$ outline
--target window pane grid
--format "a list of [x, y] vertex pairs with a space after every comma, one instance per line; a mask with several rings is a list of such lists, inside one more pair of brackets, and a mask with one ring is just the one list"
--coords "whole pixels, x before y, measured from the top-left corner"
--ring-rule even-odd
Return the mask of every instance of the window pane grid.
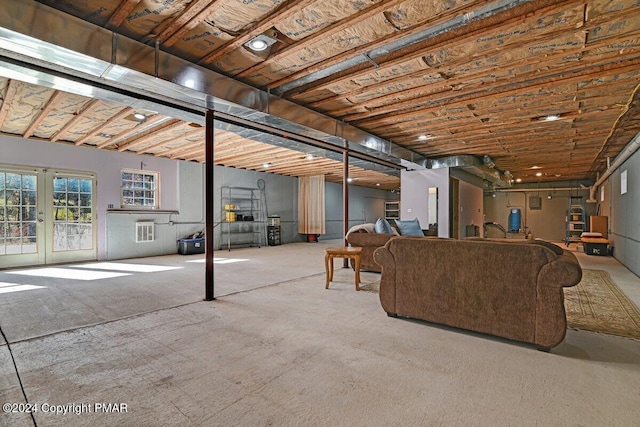
[[150, 173], [129, 171], [122, 171], [121, 177], [122, 203], [122, 207], [140, 207], [153, 209], [158, 207], [157, 200], [157, 190], [158, 174], [155, 172]]
[[36, 206], [37, 184], [36, 175], [5, 172], [0, 172], [0, 255], [35, 253], [37, 249], [36, 242]]
[[92, 217], [92, 179], [65, 177], [55, 177], [53, 183], [54, 191], [53, 200], [54, 240], [54, 251], [65, 251], [93, 249]]

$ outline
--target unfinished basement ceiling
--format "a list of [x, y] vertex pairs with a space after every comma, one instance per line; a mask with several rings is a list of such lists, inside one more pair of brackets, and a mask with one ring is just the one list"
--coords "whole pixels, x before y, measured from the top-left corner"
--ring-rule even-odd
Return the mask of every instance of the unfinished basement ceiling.
[[[636, 0], [590, 1], [538, 1], [326, 0], [257, 0], [127, 1], [93, 0], [63, 2], [43, 0], [45, 4], [197, 64], [304, 105], [430, 158], [467, 154], [491, 157], [499, 170], [507, 170], [525, 182], [593, 179], [606, 168], [607, 158], [614, 158], [640, 130], [637, 94], [640, 81], [640, 5]], [[107, 141], [101, 135], [132, 126], [125, 111], [91, 104], [89, 113], [97, 118], [92, 127], [79, 119], [73, 127], [63, 128], [78, 116], [60, 114], [58, 126], [67, 136], [46, 132], [53, 117], [46, 117], [32, 136], [99, 146]], [[188, 123], [160, 122], [144, 143], [132, 141], [103, 146], [159, 155], [191, 146], [195, 161], [203, 141]], [[244, 45], [262, 33], [274, 42], [263, 52], [253, 51]], [[227, 158], [227, 166], [258, 168], [240, 155]], [[24, 134], [34, 123], [12, 132], [6, 119], [2, 123], [2, 133]], [[252, 147], [245, 153], [258, 164], [265, 163]], [[5, 81], [1, 95], [9, 100], [11, 84]], [[45, 108], [52, 94], [35, 111]], [[264, 155], [271, 158], [272, 152], [265, 147]]]
[[[64, 92], [32, 84], [0, 77], [0, 128], [2, 134], [44, 141], [53, 142], [191, 161], [204, 162], [205, 128], [198, 124], [190, 123], [150, 111]], [[248, 132], [239, 127], [224, 126], [225, 130], [215, 129], [214, 140], [215, 163], [219, 165], [296, 176], [324, 174], [328, 182], [342, 182], [343, 166], [340, 154], [329, 152], [303, 144], [293, 144], [289, 141], [275, 141], [276, 136], [269, 136], [269, 142], [260, 142], [254, 139], [262, 139], [257, 131]], [[350, 159], [349, 174], [355, 185], [384, 189], [395, 189], [399, 187], [399, 179], [395, 170], [375, 165], [356, 159]]]

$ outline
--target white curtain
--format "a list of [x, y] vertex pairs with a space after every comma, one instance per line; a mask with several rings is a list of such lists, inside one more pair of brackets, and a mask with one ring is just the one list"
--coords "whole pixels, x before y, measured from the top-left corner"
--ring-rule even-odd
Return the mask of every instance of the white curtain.
[[298, 187], [298, 215], [299, 233], [304, 234], [325, 234], [325, 179], [324, 175], [317, 175], [319, 176], [300, 177]]

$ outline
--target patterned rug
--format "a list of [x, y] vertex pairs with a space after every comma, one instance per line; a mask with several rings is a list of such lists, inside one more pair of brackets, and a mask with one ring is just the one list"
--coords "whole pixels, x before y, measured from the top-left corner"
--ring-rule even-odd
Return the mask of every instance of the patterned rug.
[[[622, 292], [612, 280], [606, 271], [583, 269], [583, 276], [581, 282], [576, 286], [564, 289], [564, 299], [568, 328], [578, 330], [588, 331], [634, 339], [640, 339], [640, 311]], [[361, 291], [379, 293], [379, 281], [361, 284]]]
[[568, 328], [573, 329], [595, 332], [629, 338], [640, 339], [640, 313], [637, 308], [622, 292], [612, 280], [607, 271], [583, 269], [583, 278], [577, 286], [564, 289], [565, 297], [565, 306]]

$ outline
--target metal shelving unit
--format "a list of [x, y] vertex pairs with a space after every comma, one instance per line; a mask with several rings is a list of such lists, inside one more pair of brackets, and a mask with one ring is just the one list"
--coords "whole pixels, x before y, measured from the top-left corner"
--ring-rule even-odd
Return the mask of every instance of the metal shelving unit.
[[221, 222], [222, 243], [220, 249], [225, 246], [229, 251], [234, 246], [260, 246], [266, 243], [266, 220], [267, 216], [265, 202], [264, 189], [245, 187], [222, 186], [221, 191], [221, 207], [222, 211]]
[[584, 198], [581, 196], [570, 196], [566, 220], [566, 234], [565, 243], [567, 247], [572, 242], [581, 242], [581, 235], [586, 229], [586, 219]]
[[390, 219], [395, 219], [393, 220], [399, 219], [400, 215], [400, 203], [401, 202], [398, 201], [394, 202], [385, 202], [385, 219], [389, 220]]

